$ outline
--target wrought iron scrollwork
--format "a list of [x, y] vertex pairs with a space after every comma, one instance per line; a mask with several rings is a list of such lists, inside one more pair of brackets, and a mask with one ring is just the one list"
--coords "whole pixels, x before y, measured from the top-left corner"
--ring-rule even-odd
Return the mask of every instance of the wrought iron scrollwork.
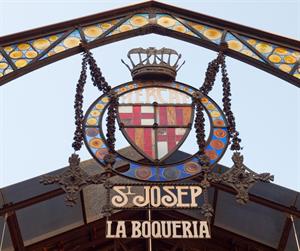
[[234, 152], [232, 158], [234, 164], [232, 168], [231, 168], [221, 175], [221, 181], [227, 185], [231, 186], [237, 193], [236, 198], [237, 202], [244, 204], [248, 202], [249, 198], [248, 192], [251, 187], [258, 181], [269, 182], [274, 180], [274, 176], [268, 173], [258, 174], [246, 167], [243, 163], [243, 156], [238, 152]]
[[40, 182], [44, 184], [44, 185], [55, 184], [59, 184], [66, 194], [65, 200], [67, 205], [71, 206], [75, 204], [78, 198], [78, 195], [82, 188], [90, 183], [90, 178], [88, 174], [79, 166], [80, 162], [80, 157], [76, 154], [72, 154], [70, 158], [69, 159], [69, 164], [70, 164], [66, 171], [61, 174], [53, 176], [43, 176]]
[[206, 217], [206, 218], [208, 222], [213, 215], [214, 213], [214, 210], [212, 206], [209, 201], [208, 194], [208, 189], [210, 186], [211, 185], [208, 179], [209, 169], [210, 168], [206, 167], [203, 172], [204, 174], [203, 178], [200, 184], [203, 190], [204, 202], [201, 208], [201, 214]]
[[113, 210], [111, 204], [110, 200], [111, 194], [111, 189], [113, 186], [113, 185], [109, 178], [111, 177], [112, 173], [112, 167], [116, 160], [115, 155], [111, 153], [109, 153], [105, 155], [104, 159], [105, 165], [106, 163], [105, 170], [105, 180], [103, 183], [104, 188], [106, 189], [106, 193], [105, 204], [102, 208], [102, 214], [107, 217], [109, 217], [112, 213]]

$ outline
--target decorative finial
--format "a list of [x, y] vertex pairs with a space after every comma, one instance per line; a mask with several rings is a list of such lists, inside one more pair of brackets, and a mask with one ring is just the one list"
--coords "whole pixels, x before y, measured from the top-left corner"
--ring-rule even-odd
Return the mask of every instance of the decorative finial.
[[179, 67], [179, 61], [181, 58], [181, 54], [178, 54], [174, 49], [165, 48], [157, 49], [153, 47], [150, 47], [146, 49], [142, 48], [136, 48], [132, 49], [128, 52], [127, 56], [132, 66], [121, 60], [124, 65], [128, 68], [132, 75], [133, 79], [152, 79], [157, 77], [171, 80], [175, 80], [176, 75], [178, 71], [185, 62], [185, 60]]

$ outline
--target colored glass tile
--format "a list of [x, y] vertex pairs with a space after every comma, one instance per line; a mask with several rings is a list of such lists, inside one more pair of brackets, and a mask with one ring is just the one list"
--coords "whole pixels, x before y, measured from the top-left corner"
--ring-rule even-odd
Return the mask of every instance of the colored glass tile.
[[177, 19], [167, 14], [157, 14], [156, 16], [156, 20], [157, 24], [165, 28], [178, 32], [193, 36], [198, 37], [195, 33], [190, 30], [179, 18], [177, 21]]
[[144, 180], [148, 180], [152, 175], [153, 177], [153, 169], [151, 167], [147, 166], [141, 166], [135, 170], [135, 176], [139, 179]]
[[298, 67], [294, 73], [293, 76], [299, 79], [300, 79], [300, 66], [298, 66]]
[[14, 63], [17, 68], [21, 68], [26, 66], [41, 53], [49, 47], [54, 42], [62, 35], [60, 33], [56, 35], [47, 36], [43, 38], [34, 39], [26, 42], [19, 43], [4, 47], [4, 50]]
[[289, 73], [290, 73], [296, 63], [299, 62], [300, 58], [300, 51], [297, 51], [282, 47], [273, 44], [243, 36], [241, 37], [251, 46], [261, 53], [263, 57], [267, 59], [270, 62], [277, 68], [284, 72]]
[[187, 20], [181, 19], [183, 18], [178, 18], [182, 23], [187, 25], [191, 27], [195, 30], [200, 33], [206, 38], [212, 42], [218, 44], [220, 44], [223, 31], [217, 28], [213, 27], [200, 23], [192, 22]]
[[99, 118], [100, 118], [104, 108], [108, 101], [108, 98], [105, 98], [96, 103], [93, 108], [88, 115], [85, 125], [88, 126], [97, 126], [99, 123]]
[[2, 54], [0, 54], [0, 77], [1, 77], [13, 71], [12, 67], [10, 65]]
[[131, 141], [137, 148], [137, 150], [145, 156], [150, 158], [151, 159], [156, 159], [155, 142], [155, 131], [151, 128], [125, 128], [124, 130], [126, 133], [127, 139]]
[[131, 178], [140, 180], [145, 181], [143, 180], [152, 181], [157, 181], [157, 168], [153, 166], [144, 166], [139, 164], [131, 163], [130, 164], [130, 168], [124, 173], [122, 174], [124, 175]]
[[83, 27], [82, 30], [85, 37], [88, 42], [92, 41], [98, 38], [104, 33], [118, 23], [121, 19], [119, 18], [120, 19], [116, 19], [105, 22], [95, 24]]
[[197, 164], [199, 161], [199, 159], [195, 157], [181, 164], [174, 165], [165, 167], [157, 167], [157, 173], [156, 181], [163, 181], [161, 182], [167, 181], [184, 179], [199, 174], [201, 171], [201, 167]]
[[103, 164], [104, 163], [103, 160], [104, 157], [108, 152], [107, 148], [100, 134], [100, 132], [98, 128], [91, 128], [87, 127], [86, 129], [85, 127], [85, 141], [88, 147], [88, 148], [92, 154], [99, 162]]
[[107, 35], [108, 36], [109, 36], [125, 32], [143, 27], [149, 23], [149, 14], [136, 14], [130, 18], [123, 23]]
[[43, 59], [54, 55], [64, 51], [75, 47], [79, 45], [81, 41], [81, 37], [79, 32], [78, 29], [76, 29], [59, 43], [53, 48], [45, 55], [41, 58]]
[[184, 164], [184, 170], [186, 173], [194, 175], [195, 174], [200, 173], [202, 168], [201, 167], [199, 163], [197, 162], [199, 161], [190, 161]]
[[222, 112], [220, 112], [219, 108], [207, 98], [205, 97], [204, 96], [201, 100], [201, 102], [207, 110], [209, 114], [209, 115], [212, 119], [213, 125], [216, 127], [223, 127], [227, 126], [224, 118]]
[[235, 51], [239, 52], [249, 57], [251, 57], [258, 60], [263, 61], [258, 55], [257, 55], [247, 46], [238, 39], [235, 36], [228, 32], [226, 35], [225, 40], [226, 43], [227, 41], [228, 48]]
[[175, 180], [179, 178], [181, 173], [181, 170], [175, 166], [170, 166], [172, 167], [167, 167], [163, 169], [162, 174], [163, 177], [167, 180]]

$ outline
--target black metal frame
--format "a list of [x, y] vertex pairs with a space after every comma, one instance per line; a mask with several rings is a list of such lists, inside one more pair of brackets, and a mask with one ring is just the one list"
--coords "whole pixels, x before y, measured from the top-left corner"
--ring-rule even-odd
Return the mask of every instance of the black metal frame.
[[[55, 34], [59, 32], [69, 32], [78, 29], [79, 33], [82, 34], [81, 27], [88, 25], [119, 18], [123, 19], [114, 27], [116, 28], [135, 14], [142, 13], [149, 13], [152, 17], [159, 13], [163, 13], [182, 18], [195, 22], [200, 22], [207, 25], [224, 30], [226, 32], [230, 32], [234, 35], [244, 35], [280, 46], [295, 50], [299, 50], [300, 46], [300, 42], [280, 36], [230, 22], [208, 16], [183, 9], [152, 1], [147, 2], [102, 13], [57, 24], [11, 35], [0, 38], [0, 49], [4, 46], [25, 41], [32, 39]], [[97, 39], [91, 42], [87, 43], [90, 49], [106, 44], [136, 36], [152, 33], [173, 37], [216, 51], [220, 51], [221, 45], [217, 45], [206, 39], [201, 39], [197, 38], [161, 27], [155, 24], [150, 23], [141, 28], [107, 37], [101, 36]], [[0, 86], [29, 72], [59, 60], [82, 52], [82, 48], [78, 46], [47, 58], [41, 61], [33, 60], [25, 67], [14, 71], [0, 78]], [[285, 80], [300, 88], [300, 80], [292, 75], [297, 69], [296, 65], [289, 74], [280, 70], [270, 63], [266, 64], [237, 52], [232, 50], [227, 50], [224, 54], [256, 67]], [[51, 50], [54, 46], [55, 42], [46, 50]], [[257, 51], [255, 54], [263, 58]], [[244, 42], [236, 36], [243, 44]], [[184, 24], [187, 28], [192, 29]], [[10, 67], [14, 67], [13, 63]]]

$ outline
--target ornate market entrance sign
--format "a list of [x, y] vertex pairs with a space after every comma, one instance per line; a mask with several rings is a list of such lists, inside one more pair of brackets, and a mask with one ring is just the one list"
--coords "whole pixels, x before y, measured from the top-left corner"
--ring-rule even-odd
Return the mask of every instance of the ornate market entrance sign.
[[[88, 48], [83, 43], [84, 53], [81, 75], [76, 89], [75, 110], [76, 128], [73, 145], [75, 151], [80, 150], [83, 140], [92, 157], [105, 169], [103, 173], [90, 176], [79, 166], [80, 160], [78, 154], [72, 154], [69, 160], [71, 166], [62, 176], [47, 177], [42, 181], [46, 184], [61, 183], [67, 194], [67, 202], [74, 203], [80, 190], [87, 184], [103, 184], [106, 190], [102, 212], [106, 217], [106, 238], [172, 238], [211, 238], [211, 232], [209, 223], [214, 211], [209, 201], [208, 192], [211, 183], [223, 183], [233, 188], [237, 193], [236, 198], [239, 203], [246, 203], [248, 199], [248, 190], [258, 181], [267, 182], [274, 179], [269, 173], [257, 174], [243, 164], [243, 157], [240, 153], [240, 138], [236, 128], [235, 118], [231, 109], [231, 91], [223, 51], [220, 51], [217, 58], [209, 63], [203, 85], [198, 89], [186, 84], [175, 81], [181, 57], [175, 50], [164, 48], [158, 50], [152, 47], [147, 49], [137, 48], [129, 51], [128, 56], [131, 66], [122, 61], [130, 70], [133, 80], [112, 88], [105, 80]], [[94, 85], [104, 93], [89, 108], [84, 117], [82, 108], [83, 102], [83, 93], [86, 77], [87, 64], [89, 64]], [[203, 216], [201, 220], [185, 220], [155, 219], [151, 213], [156, 210], [198, 210]], [[213, 88], [217, 72], [221, 69], [223, 86], [223, 110], [207, 95]], [[117, 210], [143, 210], [148, 212], [148, 220], [124, 219], [114, 220], [109, 217]], [[116, 136], [115, 138], [116, 122], [124, 138], [140, 157], [139, 159], [115, 149]], [[217, 173], [214, 168], [225, 152], [229, 144], [233, 154], [232, 159], [234, 163], [233, 167], [222, 173]], [[186, 155], [176, 154], [194, 127], [196, 135], [197, 150]], [[111, 177], [117, 175], [130, 179], [128, 183], [113, 183]], [[209, 133], [206, 132], [205, 123], [209, 126]], [[204, 112], [207, 117], [206, 122]], [[221, 48], [226, 49], [225, 45]]]
[[[130, 168], [125, 172], [121, 172], [117, 169], [113, 169], [114, 173], [133, 179], [141, 181], [158, 182], [165, 182], [185, 179], [193, 177], [200, 174], [202, 169], [199, 163], [199, 152], [192, 153], [190, 157], [174, 161], [166, 161], [182, 144], [187, 137], [192, 127], [194, 116], [193, 98], [192, 94], [198, 90], [194, 88], [178, 82], [173, 82], [144, 80], [146, 81], [134, 81], [112, 88], [117, 94], [119, 101], [117, 113], [117, 118], [121, 131], [132, 147], [133, 147], [146, 159], [137, 161], [130, 159], [126, 156], [123, 156], [117, 152], [118, 158], [128, 162]], [[89, 151], [92, 155], [100, 164], [105, 165], [103, 158], [108, 151], [108, 146], [104, 134], [103, 121], [104, 115], [109, 104], [107, 95], [103, 95], [95, 101], [93, 105], [89, 108], [85, 118], [85, 142]], [[210, 166], [213, 167], [223, 155], [229, 142], [227, 124], [225, 116], [222, 111], [214, 101], [207, 96], [203, 96], [198, 99], [204, 107], [210, 123], [210, 137], [206, 143], [205, 150], [206, 154], [210, 157]]]
[[[142, 185], [130, 186], [125, 184], [121, 185], [117, 185], [113, 186], [113, 191], [117, 193], [112, 197], [111, 202], [113, 209], [144, 209], [146, 208], [150, 210], [154, 208], [163, 209], [199, 209], [198, 201], [200, 196], [202, 193], [202, 188], [197, 184], [159, 185]], [[127, 221], [115, 221], [107, 220], [107, 226], [106, 237], [109, 238], [211, 238], [207, 221], [183, 221], [157, 220], [139, 221], [135, 220]], [[138, 187], [143, 189], [142, 193], [134, 190]]]

